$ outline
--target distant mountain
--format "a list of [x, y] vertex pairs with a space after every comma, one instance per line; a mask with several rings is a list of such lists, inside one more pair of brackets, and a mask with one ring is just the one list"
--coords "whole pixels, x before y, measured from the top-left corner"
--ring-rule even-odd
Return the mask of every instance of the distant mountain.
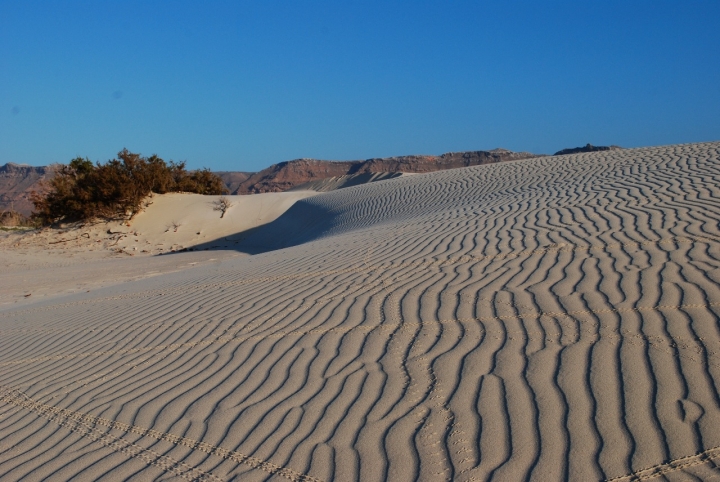
[[320, 179], [300, 184], [288, 190], [291, 191], [301, 191], [306, 190], [320, 192], [327, 192], [357, 185], [395, 178], [408, 173], [396, 172], [382, 172], [378, 173], [360, 173]]
[[33, 205], [29, 198], [30, 192], [34, 190], [40, 190], [40, 181], [48, 179], [52, 177], [57, 168], [57, 165], [45, 166], [37, 167], [12, 163], [8, 163], [0, 167], [0, 212], [9, 210], [13, 210], [27, 216], [32, 212]]
[[588, 152], [615, 150], [623, 149], [622, 147], [614, 145], [610, 146], [594, 146], [588, 143], [585, 147], [568, 148], [558, 151], [553, 155], [563, 155], [579, 153]]
[[243, 182], [247, 180], [250, 176], [254, 174], [253, 172], [225, 171], [214, 171], [214, 173], [220, 176], [223, 181], [230, 192], [235, 192]]
[[[496, 149], [491, 151], [450, 152], [439, 156], [431, 156], [415, 155], [351, 161], [330, 161], [311, 159], [299, 159], [276, 164], [252, 175], [230, 193], [235, 194], [243, 194], [286, 191], [302, 184], [329, 178], [337, 178], [359, 174], [394, 173], [421, 173], [507, 161], [538, 157], [538, 155], [525, 152], [514, 152], [503, 149]], [[377, 177], [369, 176], [367, 180], [377, 180]]]

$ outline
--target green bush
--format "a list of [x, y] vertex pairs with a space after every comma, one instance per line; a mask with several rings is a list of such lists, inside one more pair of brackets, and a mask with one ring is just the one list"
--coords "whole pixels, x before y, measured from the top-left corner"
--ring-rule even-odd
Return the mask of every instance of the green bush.
[[142, 202], [150, 193], [187, 192], [211, 195], [223, 194], [227, 191], [221, 178], [207, 169], [187, 172], [184, 162], [176, 163], [172, 161], [167, 163], [155, 154], [147, 158], [124, 149], [118, 155], [118, 159], [113, 159], [104, 164], [93, 164], [89, 159], [77, 158], [60, 168], [56, 175], [46, 184], [41, 192], [32, 192], [32, 198], [35, 208], [32, 217], [43, 225], [63, 221], [76, 221], [100, 218], [113, 219], [132, 217], [141, 209]]

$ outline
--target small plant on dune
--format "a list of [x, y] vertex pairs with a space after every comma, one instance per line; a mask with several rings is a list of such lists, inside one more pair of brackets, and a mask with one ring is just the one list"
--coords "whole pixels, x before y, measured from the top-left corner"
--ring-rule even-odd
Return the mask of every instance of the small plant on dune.
[[166, 231], [164, 232], [170, 232], [168, 231], [173, 230], [173, 232], [177, 232], [178, 229], [181, 225], [182, 224], [178, 222], [173, 220], [167, 227], [166, 225]]
[[222, 212], [220, 218], [222, 219], [227, 211], [233, 204], [227, 197], [221, 196], [220, 198], [213, 202], [213, 210]]
[[60, 168], [55, 177], [45, 184], [40, 192], [33, 192], [31, 198], [36, 208], [32, 215], [33, 219], [43, 224], [49, 224], [61, 221], [84, 221], [97, 218], [114, 219], [131, 218], [142, 209], [143, 201], [150, 193], [187, 192], [211, 195], [223, 194], [227, 191], [221, 178], [207, 169], [187, 171], [184, 163], [166, 162], [157, 156], [143, 157], [123, 149], [116, 158], [104, 163], [93, 164], [89, 159], [77, 158]]

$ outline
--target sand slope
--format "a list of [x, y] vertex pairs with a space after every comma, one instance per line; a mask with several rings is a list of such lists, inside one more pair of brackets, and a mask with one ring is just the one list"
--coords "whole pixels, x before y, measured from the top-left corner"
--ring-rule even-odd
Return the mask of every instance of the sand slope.
[[[316, 194], [313, 192], [296, 192], [292, 193], [271, 193], [248, 196], [225, 196], [231, 204], [221, 219], [221, 212], [214, 210], [216, 201], [222, 197], [182, 193], [155, 195], [149, 199], [147, 208], [132, 220], [91, 223], [24, 233], [0, 233], [0, 304], [27, 304], [41, 298], [95, 289], [99, 287], [180, 270], [189, 267], [216, 262], [231, 257], [242, 256], [240, 252], [221, 248], [235, 247], [256, 228], [274, 221], [298, 200]], [[172, 257], [151, 256], [174, 253]], [[197, 252], [179, 254], [183, 249]]]
[[505, 480], [707, 480], [720, 474], [715, 464], [720, 457], [720, 326], [720, 142], [549, 157], [418, 175], [344, 189], [300, 200], [276, 220], [243, 239], [237, 250], [260, 253], [15, 308], [0, 308], [0, 478], [4, 480]]
[[[147, 245], [151, 253], [167, 252], [170, 247], [184, 248], [205, 244], [216, 246], [234, 245], [242, 236], [235, 236], [257, 227], [270, 223], [279, 217], [297, 201], [317, 194], [312, 191], [300, 191], [289, 193], [267, 193], [252, 195], [216, 196], [182, 193], [155, 195], [151, 200], [152, 204], [143, 212], [139, 213], [123, 231], [129, 231], [137, 234], [121, 240], [118, 245], [128, 250], [134, 248], [133, 243], [138, 243], [140, 247]], [[216, 210], [216, 203], [221, 197], [230, 201], [230, 206], [221, 219], [221, 212]], [[231, 241], [224, 239], [232, 236], [236, 238]]]

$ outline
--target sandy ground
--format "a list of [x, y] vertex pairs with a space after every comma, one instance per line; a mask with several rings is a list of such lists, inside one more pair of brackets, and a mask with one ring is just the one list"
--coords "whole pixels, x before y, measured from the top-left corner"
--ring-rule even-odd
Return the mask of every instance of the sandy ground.
[[221, 219], [221, 212], [214, 209], [220, 196], [204, 196], [193, 194], [176, 194], [156, 195], [149, 199], [149, 206], [132, 220], [66, 226], [61, 229], [21, 232], [0, 232], [0, 304], [25, 304], [49, 297], [95, 289], [100, 287], [176, 271], [244, 255], [234, 248], [254, 229], [275, 220], [297, 201], [315, 194], [314, 192], [260, 194], [252, 196], [225, 196], [231, 204]]
[[[540, 158], [397, 178], [295, 200], [276, 220], [258, 227], [223, 234], [226, 244], [216, 248], [217, 236], [200, 237], [227, 219], [202, 223], [190, 218], [153, 216], [150, 207], [126, 229], [137, 230], [116, 244], [82, 255], [87, 246], [68, 247], [52, 259], [87, 259], [95, 267], [107, 262], [107, 279], [127, 268], [127, 280], [89, 290], [13, 299], [0, 307], [0, 480], [289, 480], [293, 481], [528, 480], [711, 480], [720, 476], [720, 248], [720, 142]], [[12, 253], [0, 282], [3, 292], [11, 292], [46, 244], [6, 243], [3, 253]], [[66, 266], [48, 264], [35, 269], [50, 280]], [[160, 240], [163, 250], [192, 247], [194, 251], [151, 257]], [[85, 268], [73, 261], [66, 282], [69, 289]], [[174, 265], [159, 269], [151, 263], [173, 260]], [[179, 221], [179, 230], [165, 232], [171, 221]]]

